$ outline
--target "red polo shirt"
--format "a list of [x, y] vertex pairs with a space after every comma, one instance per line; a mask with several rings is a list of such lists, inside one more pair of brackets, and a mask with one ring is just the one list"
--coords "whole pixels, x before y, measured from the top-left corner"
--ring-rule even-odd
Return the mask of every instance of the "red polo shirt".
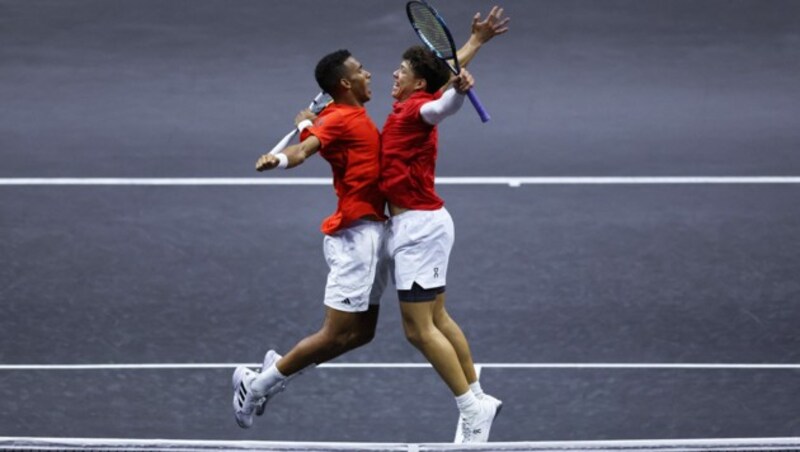
[[331, 165], [333, 176], [333, 183], [338, 199], [337, 211], [322, 222], [320, 231], [329, 235], [348, 227], [356, 220], [366, 217], [378, 220], [385, 220], [385, 198], [379, 190], [380, 162], [380, 133], [368, 115], [365, 108], [334, 103], [323, 110], [311, 126], [305, 130], [301, 136], [302, 141], [312, 134], [321, 141], [320, 155]]
[[440, 92], [433, 94], [418, 90], [405, 100], [396, 102], [383, 127], [381, 155], [381, 190], [393, 205], [414, 210], [437, 210], [443, 206], [444, 202], [436, 193], [434, 187], [435, 170], [437, 155], [438, 132], [436, 127], [425, 122], [420, 113], [421, 106], [442, 96]]

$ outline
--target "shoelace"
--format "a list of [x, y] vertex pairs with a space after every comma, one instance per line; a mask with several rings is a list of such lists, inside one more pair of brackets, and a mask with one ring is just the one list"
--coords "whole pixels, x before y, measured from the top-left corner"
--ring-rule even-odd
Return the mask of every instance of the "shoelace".
[[462, 425], [462, 440], [463, 442], [467, 442], [471, 440], [473, 435], [473, 431], [472, 426], [468, 423], [466, 418], [462, 417], [461, 419]]
[[474, 428], [474, 426], [469, 423], [465, 417], [461, 417], [462, 425], [462, 434], [463, 442], [467, 442], [471, 440], [473, 436], [481, 434], [481, 429]]

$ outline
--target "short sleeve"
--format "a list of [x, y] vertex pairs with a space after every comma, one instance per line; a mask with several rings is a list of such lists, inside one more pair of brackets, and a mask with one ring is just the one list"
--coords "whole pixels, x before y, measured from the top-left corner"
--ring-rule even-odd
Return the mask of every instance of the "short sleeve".
[[343, 115], [336, 111], [332, 111], [328, 114], [323, 114], [316, 118], [312, 125], [304, 130], [301, 135], [301, 141], [303, 141], [311, 135], [316, 136], [320, 142], [323, 150], [332, 145], [337, 141], [342, 138], [345, 130], [345, 119]]

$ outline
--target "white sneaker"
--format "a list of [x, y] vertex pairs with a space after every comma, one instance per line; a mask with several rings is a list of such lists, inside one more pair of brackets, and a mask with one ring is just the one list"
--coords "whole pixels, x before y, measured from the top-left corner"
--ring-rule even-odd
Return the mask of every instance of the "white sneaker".
[[502, 409], [503, 405], [502, 401], [488, 394], [484, 393], [479, 397], [479, 400], [488, 400], [492, 402], [496, 405], [496, 412], [495, 417], [497, 417]]
[[461, 435], [456, 438], [456, 443], [481, 443], [488, 442], [490, 432], [493, 421], [502, 408], [502, 402], [494, 397], [485, 394], [478, 399], [481, 407], [480, 412], [474, 416], [461, 418], [459, 427]]
[[[255, 409], [255, 414], [259, 416], [263, 415], [267, 403], [273, 396], [285, 389], [285, 382], [281, 382], [275, 387], [271, 388], [265, 396], [261, 398]], [[269, 350], [265, 355], [260, 372], [263, 372], [270, 367], [283, 357], [273, 350]]]
[[234, 392], [233, 397], [233, 405], [235, 418], [238, 425], [242, 428], [248, 428], [252, 426], [253, 422], [253, 414], [256, 406], [261, 400], [254, 400], [251, 391], [250, 387], [253, 380], [257, 374], [244, 366], [241, 366], [236, 368], [233, 374], [232, 379], [233, 388]]

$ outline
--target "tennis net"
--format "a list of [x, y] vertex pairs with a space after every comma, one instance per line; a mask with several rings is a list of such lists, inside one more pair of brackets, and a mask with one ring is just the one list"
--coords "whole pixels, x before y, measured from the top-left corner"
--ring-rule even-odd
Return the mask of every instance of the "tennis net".
[[189, 452], [218, 451], [390, 451], [420, 452], [431, 451], [513, 451], [550, 452], [722, 452], [734, 451], [739, 452], [761, 451], [800, 452], [800, 437], [792, 438], [691, 439], [679, 440], [572, 441], [556, 442], [494, 442], [482, 444], [460, 445], [445, 443], [356, 443], [332, 442], [226, 441], [135, 439], [5, 437], [4, 437], [0, 437], [0, 450], [34, 450], [151, 451]]

